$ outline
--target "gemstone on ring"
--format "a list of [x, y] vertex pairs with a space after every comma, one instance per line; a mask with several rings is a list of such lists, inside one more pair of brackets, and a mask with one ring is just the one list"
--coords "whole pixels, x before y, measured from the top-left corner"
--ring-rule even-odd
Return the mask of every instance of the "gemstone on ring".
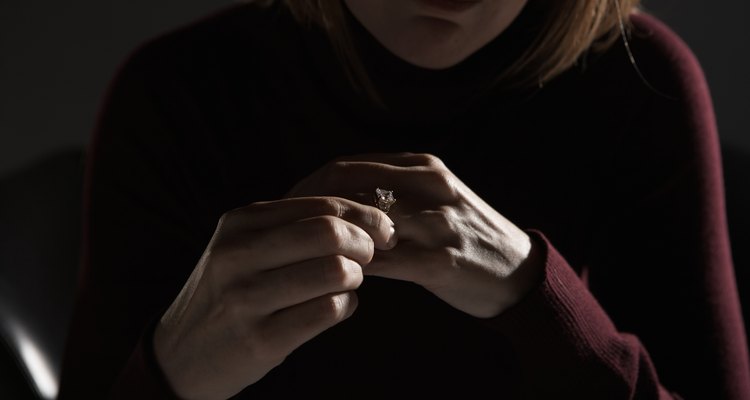
[[385, 213], [389, 212], [390, 208], [396, 201], [392, 190], [387, 190], [379, 188], [376, 188], [375, 195], [375, 204], [379, 209]]

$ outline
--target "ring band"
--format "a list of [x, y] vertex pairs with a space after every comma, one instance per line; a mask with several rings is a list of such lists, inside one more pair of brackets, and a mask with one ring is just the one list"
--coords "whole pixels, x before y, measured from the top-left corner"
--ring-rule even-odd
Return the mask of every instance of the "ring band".
[[396, 201], [392, 190], [387, 190], [379, 188], [376, 188], [375, 193], [375, 204], [379, 209], [385, 213], [389, 212], [390, 208]]

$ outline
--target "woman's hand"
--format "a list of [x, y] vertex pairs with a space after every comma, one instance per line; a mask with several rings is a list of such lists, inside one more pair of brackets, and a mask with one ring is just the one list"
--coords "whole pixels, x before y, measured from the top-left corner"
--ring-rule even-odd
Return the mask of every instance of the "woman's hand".
[[328, 164], [295, 186], [288, 197], [323, 194], [340, 196], [372, 205], [375, 187], [393, 190], [397, 201], [388, 214], [395, 222], [400, 244], [391, 250], [377, 252], [373, 261], [363, 269], [365, 274], [415, 282], [456, 308], [476, 317], [485, 318], [494, 317], [517, 302], [540, 281], [542, 268], [536, 249], [528, 235], [492, 208], [449, 171], [441, 160], [431, 155], [406, 153], [367, 155], [342, 158]]
[[320, 197], [288, 199], [251, 205], [228, 212], [222, 217], [214, 234], [201, 259], [176, 299], [161, 319], [153, 336], [156, 358], [173, 389], [179, 396], [189, 399], [226, 399], [260, 379], [300, 345], [351, 315], [357, 306], [355, 290], [362, 281], [362, 267], [372, 260], [374, 249], [390, 249], [395, 243], [393, 223], [381, 210], [341, 198]]

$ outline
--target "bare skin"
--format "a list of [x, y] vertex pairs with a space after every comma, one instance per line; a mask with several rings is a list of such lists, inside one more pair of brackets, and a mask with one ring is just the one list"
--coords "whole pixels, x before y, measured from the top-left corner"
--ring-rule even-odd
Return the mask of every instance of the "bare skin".
[[[433, 155], [404, 153], [362, 155], [334, 160], [299, 183], [282, 200], [253, 204], [224, 214], [198, 265], [155, 329], [154, 344], [156, 358], [174, 392], [184, 399], [226, 399], [261, 379], [300, 345], [350, 316], [357, 307], [356, 291], [366, 274], [418, 283], [458, 310], [479, 318], [492, 318], [515, 304], [541, 280], [542, 266], [530, 237], [482, 200]], [[456, 65], [503, 32], [518, 15], [527, 0], [484, 0], [460, 12], [449, 12], [416, 0], [344, 0], [357, 19], [390, 51], [405, 60], [421, 67], [439, 69]], [[377, 186], [395, 190], [399, 202], [388, 215], [372, 206], [372, 193]]]
[[362, 267], [371, 261], [375, 248], [388, 249], [395, 245], [392, 221], [378, 209], [343, 199], [327, 197], [290, 199], [250, 205], [224, 214], [201, 259], [178, 296], [161, 319], [153, 336], [156, 358], [174, 391], [184, 399], [226, 399], [260, 379], [298, 346], [351, 315], [358, 305], [355, 290], [363, 280]]
[[478, 50], [503, 32], [521, 12], [528, 0], [451, 0], [455, 3], [470, 4], [460, 10], [450, 10], [435, 5], [429, 0], [344, 0], [348, 8], [361, 24], [386, 48], [398, 57], [417, 66], [430, 69], [443, 69], [456, 65]]
[[290, 194], [294, 196], [318, 195], [325, 192], [371, 204], [373, 187], [394, 189], [397, 200], [388, 215], [395, 221], [399, 245], [387, 251], [377, 251], [373, 261], [364, 268], [364, 275], [374, 275], [417, 283], [454, 307], [477, 318], [493, 318], [520, 300], [539, 281], [541, 270], [540, 259], [529, 236], [482, 200], [452, 173], [439, 158], [426, 154], [402, 153], [398, 154], [375, 154], [344, 157], [330, 163], [295, 186]]
[[[350, 316], [358, 305], [355, 291], [366, 274], [416, 282], [459, 310], [480, 318], [494, 317], [517, 302], [538, 283], [542, 269], [528, 235], [490, 207], [451, 173], [439, 159], [431, 155], [406, 153], [347, 157], [333, 161], [296, 185], [284, 200], [253, 204], [224, 214], [203, 256], [180, 293], [158, 324], [154, 340], [156, 357], [174, 391], [185, 399], [226, 399], [259, 380], [300, 345]], [[398, 202], [388, 215], [372, 206], [372, 188], [380, 186], [386, 181], [396, 190]]]

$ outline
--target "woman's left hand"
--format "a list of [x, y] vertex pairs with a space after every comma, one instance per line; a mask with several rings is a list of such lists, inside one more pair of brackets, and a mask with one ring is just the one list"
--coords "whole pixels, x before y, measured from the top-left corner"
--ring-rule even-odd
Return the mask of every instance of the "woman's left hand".
[[394, 191], [396, 201], [388, 214], [395, 223], [399, 240], [396, 248], [377, 252], [372, 262], [364, 268], [364, 274], [409, 281], [419, 284], [454, 307], [476, 317], [485, 318], [494, 317], [516, 303], [540, 281], [542, 268], [537, 249], [528, 235], [481, 199], [452, 173], [439, 158], [428, 154], [399, 153], [395, 154], [372, 154], [340, 158], [329, 163], [300, 182], [288, 193], [287, 197], [319, 195], [344, 197], [374, 206], [374, 192], [377, 187]]

